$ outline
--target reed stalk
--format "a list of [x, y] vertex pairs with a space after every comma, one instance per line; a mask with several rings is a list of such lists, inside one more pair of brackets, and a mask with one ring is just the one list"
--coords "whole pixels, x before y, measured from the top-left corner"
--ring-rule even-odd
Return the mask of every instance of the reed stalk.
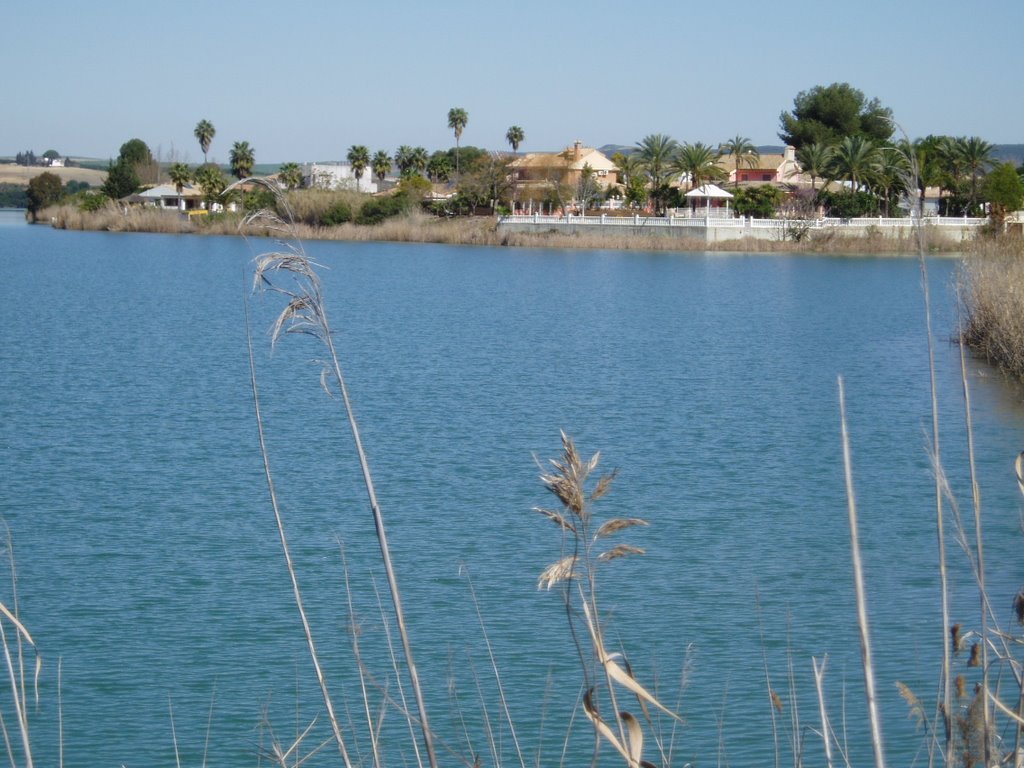
[[812, 663], [817, 695], [822, 731], [821, 731], [826, 759], [826, 768], [833, 768], [833, 762], [830, 733], [831, 728], [828, 719], [824, 696], [823, 680], [828, 657], [826, 653], [819, 667], [817, 659], [812, 656]]
[[250, 370], [250, 382], [254, 403], [254, 408], [263, 467], [274, 517], [292, 588], [294, 598], [301, 621], [306, 642], [336, 743], [346, 768], [353, 768], [342, 732], [335, 713], [333, 703], [321, 665], [304, 605], [296, 571], [289, 547], [270, 464], [258, 388], [250, 320], [247, 303], [245, 309], [245, 319], [247, 346]]
[[[329, 322], [320, 282], [315, 269], [317, 265], [308, 258], [300, 244], [279, 242], [285, 250], [261, 254], [256, 260], [255, 286], [281, 294], [287, 299], [287, 304], [272, 328], [272, 338], [275, 344], [282, 334], [295, 333], [311, 335], [319, 340], [327, 350], [327, 368], [320, 381], [328, 389], [331, 380], [340, 395], [355, 448], [372, 516], [394, 610], [396, 624], [403, 649], [410, 683], [417, 706], [424, 745], [431, 768], [437, 768], [437, 761], [424, 698], [417, 671], [395, 571], [393, 565], [384, 522], [368, 460]], [[266, 212], [261, 212], [245, 220], [250, 224], [258, 224], [287, 235], [290, 231], [288, 222]], [[293, 281], [292, 289], [276, 284], [270, 279], [283, 273], [289, 274]], [[287, 204], [280, 201], [289, 218]]]
[[846, 410], [845, 389], [843, 379], [840, 375], [838, 382], [843, 460], [851, 543], [851, 549], [865, 690], [875, 764], [875, 768], [885, 768], [885, 762], [881, 724], [875, 688], [875, 679], [871, 648], [866, 590], [864, 581], [857, 518], [857, 509], [853, 481], [852, 462]]

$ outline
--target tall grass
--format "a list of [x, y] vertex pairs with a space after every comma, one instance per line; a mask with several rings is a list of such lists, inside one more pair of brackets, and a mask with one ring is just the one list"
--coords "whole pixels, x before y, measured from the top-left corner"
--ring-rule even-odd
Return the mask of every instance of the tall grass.
[[974, 244], [964, 260], [959, 290], [963, 306], [963, 324], [961, 338], [977, 356], [999, 366], [1013, 376], [1024, 380], [1024, 238], [1005, 236], [981, 240]]

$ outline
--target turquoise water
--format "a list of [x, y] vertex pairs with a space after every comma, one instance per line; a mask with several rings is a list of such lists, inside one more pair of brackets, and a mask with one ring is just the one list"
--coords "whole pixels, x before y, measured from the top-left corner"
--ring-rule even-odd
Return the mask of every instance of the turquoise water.
[[[845, 376], [862, 540], [888, 753], [897, 764], [924, 764], [923, 742], [894, 686], [898, 679], [933, 701], [941, 646], [933, 484], [928, 462], [929, 391], [919, 268], [915, 260], [509, 249], [382, 244], [310, 243], [307, 250], [321, 263], [328, 307], [386, 519], [420, 672], [445, 765], [473, 751], [495, 764], [479, 714], [484, 697], [502, 765], [519, 765], [499, 703], [465, 573], [470, 572], [526, 762], [558, 765], [581, 677], [558, 594], [535, 589], [539, 571], [559, 556], [559, 532], [530, 509], [550, 503], [534, 462], [558, 454], [560, 428], [621, 473], [599, 510], [651, 522], [622, 539], [645, 547], [647, 556], [610, 563], [599, 585], [612, 636], [637, 671], [674, 703], [686, 669], [672, 764], [766, 765], [774, 757], [762, 648], [776, 688], [787, 697], [781, 739], [789, 729], [788, 664], [791, 658], [808, 761], [822, 763], [811, 659], [828, 653], [827, 700], [855, 765], [868, 761], [839, 435], [836, 376]], [[21, 615], [43, 655], [39, 705], [32, 713], [37, 762], [57, 763], [57, 661], [60, 665], [65, 765], [172, 765], [175, 733], [182, 764], [255, 765], [264, 713], [283, 742], [320, 714], [310, 745], [328, 735], [267, 499], [249, 389], [243, 310], [249, 259], [269, 243], [227, 238], [65, 232], [27, 226], [5, 212], [0, 219], [0, 505], [15, 547]], [[266, 330], [280, 305], [270, 297], [251, 301], [271, 459], [302, 585], [334, 695], [361, 724], [340, 552], [343, 545], [374, 702], [399, 693], [389, 674], [374, 586], [385, 588], [365, 493], [341, 410], [319, 389], [319, 350], [311, 339], [289, 336], [271, 355]], [[1020, 502], [1011, 468], [1024, 432], [1023, 393], [985, 365], [969, 364], [983, 501], [989, 585], [999, 619], [1008, 624], [1011, 597], [1022, 584]], [[966, 515], [970, 507], [951, 285], [954, 260], [928, 261], [933, 292], [945, 465]], [[950, 544], [954, 620], [977, 627], [977, 599], [963, 554]], [[411, 762], [410, 738], [392, 709], [384, 722], [386, 764]], [[567, 763], [589, 760], [589, 727], [577, 712]], [[367, 761], [371, 749], [363, 727], [352, 749]], [[330, 747], [310, 764], [340, 764]], [[620, 764], [607, 748], [601, 764]]]

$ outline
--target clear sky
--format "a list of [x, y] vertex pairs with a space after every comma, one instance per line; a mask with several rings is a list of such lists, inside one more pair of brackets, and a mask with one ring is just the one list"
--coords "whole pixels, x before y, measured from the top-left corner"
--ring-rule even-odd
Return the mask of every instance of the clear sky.
[[911, 138], [926, 134], [977, 135], [993, 143], [1024, 143], [1024, 0], [786, 0], [782, 2], [662, 0], [634, 3], [599, 0], [434, 0], [277, 0], [178, 0], [174, 2], [46, 0], [5, 4], [0, 51], [0, 156], [28, 149], [102, 158], [115, 156], [124, 140], [140, 137], [165, 159], [203, 160], [192, 130], [201, 118], [217, 128], [210, 157], [224, 163], [233, 141], [248, 140], [259, 163], [342, 159], [352, 143], [392, 152], [400, 144], [421, 145], [432, 151], [454, 145], [446, 120], [449, 107], [463, 107], [470, 117], [461, 143], [503, 150], [507, 127], [520, 124], [527, 137], [519, 151], [557, 150], [578, 139], [589, 145], [634, 144], [650, 133], [666, 133], [680, 141], [718, 143], [740, 133], [758, 144], [778, 144], [778, 119], [799, 90], [845, 81], [889, 107]]

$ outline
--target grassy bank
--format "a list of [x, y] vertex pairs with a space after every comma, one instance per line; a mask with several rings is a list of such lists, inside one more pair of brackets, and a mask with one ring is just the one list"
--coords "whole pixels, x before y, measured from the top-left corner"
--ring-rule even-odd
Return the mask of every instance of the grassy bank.
[[[299, 206], [294, 211], [294, 234], [304, 240], [371, 241], [409, 242], [523, 247], [538, 247], [682, 252], [705, 251], [730, 252], [907, 255], [916, 254], [916, 245], [910, 237], [888, 237], [877, 231], [862, 235], [847, 235], [831, 230], [811, 234], [800, 241], [750, 239], [710, 243], [701, 238], [664, 237], [660, 235], [563, 233], [551, 231], [511, 232], [500, 230], [492, 217], [439, 218], [414, 211], [373, 225], [364, 225], [348, 222], [332, 226], [315, 225], [317, 212]], [[209, 234], [221, 235], [276, 236], [274, 232], [263, 225], [245, 226], [242, 214], [227, 214], [187, 219], [172, 212], [135, 208], [124, 212], [113, 206], [89, 213], [69, 204], [47, 209], [41, 213], [40, 221], [50, 221], [56, 228], [82, 230]], [[936, 252], [958, 253], [960, 245], [937, 246]], [[325, 199], [317, 208], [331, 204]]]
[[962, 338], [975, 354], [1002, 368], [1015, 377], [1024, 379], [1024, 239], [1008, 238], [978, 241], [973, 245], [965, 259], [960, 289], [964, 308], [964, 323]]

